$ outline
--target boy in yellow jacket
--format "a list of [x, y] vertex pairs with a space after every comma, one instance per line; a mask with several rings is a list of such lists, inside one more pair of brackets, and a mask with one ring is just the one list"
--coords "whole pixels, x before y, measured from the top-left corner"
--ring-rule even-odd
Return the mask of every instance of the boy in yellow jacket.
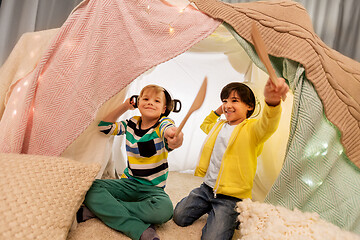
[[[199, 162], [194, 175], [204, 177], [204, 181], [201, 186], [191, 191], [189, 195], [180, 201], [175, 208], [173, 219], [178, 226], [188, 226], [203, 215], [208, 212], [207, 222], [202, 230], [202, 239], [208, 240], [231, 239], [237, 226], [237, 218], [238, 214], [235, 209], [237, 202], [245, 198], [250, 198], [257, 165], [257, 158], [261, 153], [264, 142], [277, 130], [281, 114], [281, 99], [285, 96], [289, 89], [283, 78], [279, 78], [276, 87], [269, 78], [264, 89], [265, 105], [261, 119], [248, 119], [255, 110], [255, 97], [251, 89], [243, 83], [236, 82], [228, 84], [223, 88], [220, 97], [223, 104], [207, 116], [201, 126], [202, 130], [208, 135], [202, 148]], [[226, 120], [218, 120], [221, 114], [225, 115]]]

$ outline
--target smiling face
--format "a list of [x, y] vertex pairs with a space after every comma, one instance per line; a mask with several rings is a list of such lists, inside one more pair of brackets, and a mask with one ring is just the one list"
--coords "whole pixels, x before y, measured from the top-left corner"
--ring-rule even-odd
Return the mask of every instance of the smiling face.
[[142, 91], [139, 97], [138, 108], [142, 116], [143, 121], [157, 121], [161, 115], [165, 112], [166, 108], [166, 104], [165, 95], [163, 91], [156, 88], [150, 88], [147, 88]]
[[236, 125], [240, 123], [246, 119], [247, 117], [248, 111], [254, 109], [251, 107], [243, 102], [238, 94], [234, 89], [233, 91], [231, 91], [228, 97], [228, 98], [222, 100], [223, 104], [222, 105], [222, 109], [226, 119], [229, 123], [231, 125]]

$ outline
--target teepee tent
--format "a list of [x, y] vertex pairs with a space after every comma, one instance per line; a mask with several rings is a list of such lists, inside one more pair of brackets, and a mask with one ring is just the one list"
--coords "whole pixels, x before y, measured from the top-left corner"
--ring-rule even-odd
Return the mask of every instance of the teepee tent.
[[[111, 160], [120, 157], [119, 149], [112, 148], [113, 142], [96, 131], [97, 121], [127, 97], [137, 93], [147, 83], [156, 83], [168, 89], [174, 98], [182, 100], [183, 108], [180, 114], [172, 112], [171, 116], [178, 124], [186, 113], [204, 76], [209, 78], [208, 94], [201, 109], [194, 113], [184, 129], [185, 139], [183, 149], [170, 154], [170, 170], [183, 171], [192, 170], [204, 137], [198, 129], [199, 123], [209, 111], [220, 105], [219, 93], [222, 86], [231, 81], [247, 82], [254, 90], [261, 104], [262, 87], [267, 77], [261, 69], [265, 70], [254, 50], [250, 33], [251, 23], [257, 22], [278, 75], [286, 79], [294, 95], [285, 100], [281, 127], [267, 144], [259, 161], [258, 173], [255, 181], [254, 198], [292, 209], [317, 212], [325, 219], [345, 229], [359, 233], [360, 202], [359, 185], [360, 140], [359, 113], [359, 63], [347, 58], [327, 47], [312, 31], [311, 22], [302, 6], [290, 1], [229, 4], [207, 0], [194, 0], [199, 11], [191, 5], [176, 7], [166, 2], [155, 1], [150, 4], [140, 1], [136, 4], [125, 1], [89, 1], [83, 2], [75, 9], [61, 28], [27, 35], [20, 41], [1, 70], [1, 74], [7, 74], [9, 90], [2, 96], [7, 106], [1, 110], [0, 146], [2, 152], [8, 152], [65, 156], [82, 162], [99, 162], [102, 166], [100, 173], [113, 175], [115, 170], [121, 171], [122, 164]], [[25, 64], [18, 58], [29, 41], [35, 41], [33, 60]], [[21, 62], [22, 69], [8, 72], [15, 62]]]

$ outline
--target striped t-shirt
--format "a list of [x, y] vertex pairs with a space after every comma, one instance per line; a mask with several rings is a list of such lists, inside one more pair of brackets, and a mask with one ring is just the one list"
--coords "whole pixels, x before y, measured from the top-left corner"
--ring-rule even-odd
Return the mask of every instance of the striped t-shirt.
[[168, 174], [168, 165], [167, 158], [169, 150], [164, 137], [165, 130], [170, 127], [174, 127], [174, 121], [166, 117], [161, 117], [155, 125], [148, 129], [142, 130], [140, 127], [142, 117], [136, 116], [128, 120], [114, 123], [101, 121], [98, 126], [100, 131], [108, 135], [126, 135], [127, 167], [124, 171], [122, 178], [127, 178], [135, 180], [146, 185], [151, 185], [161, 187], [165, 187]]

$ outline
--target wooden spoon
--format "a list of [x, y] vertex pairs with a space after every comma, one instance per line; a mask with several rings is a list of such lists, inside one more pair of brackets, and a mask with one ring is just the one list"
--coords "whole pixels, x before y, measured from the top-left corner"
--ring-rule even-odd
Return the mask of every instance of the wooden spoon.
[[[257, 53], [261, 61], [262, 61], [266, 68], [268, 72], [270, 78], [276, 87], [278, 86], [278, 80], [274, 69], [270, 61], [265, 44], [263, 40], [257, 27], [255, 22], [253, 22], [251, 32], [254, 43], [254, 46]], [[282, 100], [285, 101], [287, 95], [283, 95], [285, 96], [282, 96]]]
[[255, 22], [253, 22], [251, 32], [254, 43], [255, 49], [261, 61], [262, 61], [266, 68], [271, 79], [275, 86], [278, 86], [278, 82], [276, 74], [274, 69], [272, 65], [271, 64], [267, 51], [265, 44], [263, 40], [257, 27]]
[[194, 101], [187, 114], [177, 129], [176, 133], [175, 134], [175, 138], [180, 133], [186, 122], [192, 113], [201, 107], [203, 103], [206, 94], [207, 84], [207, 77], [205, 77], [202, 84]]

